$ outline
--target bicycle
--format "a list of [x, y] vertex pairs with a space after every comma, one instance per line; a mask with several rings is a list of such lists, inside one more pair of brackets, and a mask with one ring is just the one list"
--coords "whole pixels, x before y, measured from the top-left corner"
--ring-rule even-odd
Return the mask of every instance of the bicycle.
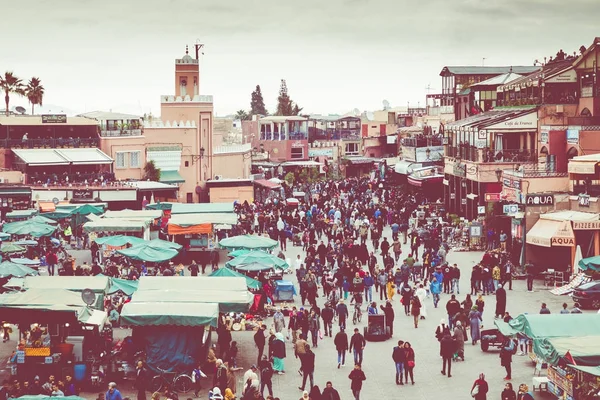
[[[173, 371], [167, 371], [157, 367], [156, 368], [161, 372], [153, 377], [150, 383], [150, 388], [153, 393], [157, 392], [160, 394], [162, 389], [169, 387], [173, 388], [174, 391], [178, 393], [187, 393], [192, 389], [193, 385], [192, 379], [190, 375]], [[172, 376], [172, 379], [167, 378]]]
[[355, 303], [354, 307], [353, 318], [353, 324], [356, 325], [356, 324], [361, 322], [362, 315], [362, 311], [361, 309], [362, 303]]

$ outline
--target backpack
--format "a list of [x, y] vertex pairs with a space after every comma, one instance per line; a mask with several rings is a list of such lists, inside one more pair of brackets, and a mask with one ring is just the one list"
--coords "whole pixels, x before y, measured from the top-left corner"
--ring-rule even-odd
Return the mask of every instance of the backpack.
[[511, 350], [511, 354], [515, 355], [516, 354], [518, 350], [518, 346], [516, 341], [515, 339], [511, 339], [512, 346]]

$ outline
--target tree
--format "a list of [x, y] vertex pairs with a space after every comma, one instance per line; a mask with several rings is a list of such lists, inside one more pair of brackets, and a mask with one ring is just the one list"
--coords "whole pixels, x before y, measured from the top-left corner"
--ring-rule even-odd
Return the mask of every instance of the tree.
[[249, 120], [250, 118], [250, 116], [247, 111], [241, 109], [237, 111], [235, 115], [236, 119], [243, 120]]
[[277, 110], [275, 115], [282, 116], [286, 116], [297, 115], [302, 109], [290, 99], [288, 92], [287, 85], [285, 79], [282, 78], [279, 92]]
[[4, 76], [0, 76], [0, 90], [4, 91], [5, 97], [5, 105], [6, 107], [5, 112], [8, 117], [9, 114], [9, 109], [10, 95], [13, 94], [24, 95], [24, 89], [22, 81], [18, 78], [11, 72], [7, 71]]
[[255, 89], [251, 95], [251, 104], [250, 116], [255, 115], [268, 115], [261, 90], [260, 85], [256, 85]]
[[159, 181], [161, 172], [160, 168], [156, 168], [154, 161], [153, 162], [152, 160], [147, 162], [144, 168], [144, 174], [142, 179], [144, 180], [155, 181]]
[[292, 114], [290, 114], [295, 116], [299, 115], [303, 108], [301, 108], [294, 102], [293, 101]]
[[285, 175], [284, 180], [290, 187], [294, 185], [295, 179], [295, 175], [291, 172], [289, 172]]
[[40, 79], [36, 77], [32, 77], [29, 82], [26, 88], [25, 87], [25, 92], [26, 96], [31, 104], [32, 108], [32, 115], [34, 115], [34, 109], [35, 105], [42, 105], [44, 93], [44, 88], [41, 84]]

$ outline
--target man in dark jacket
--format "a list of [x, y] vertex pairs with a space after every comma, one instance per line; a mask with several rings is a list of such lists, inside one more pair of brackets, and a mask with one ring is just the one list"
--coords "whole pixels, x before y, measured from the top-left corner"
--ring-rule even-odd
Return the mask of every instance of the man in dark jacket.
[[503, 284], [499, 284], [497, 289], [496, 292], [496, 301], [495, 318], [503, 318], [504, 314], [506, 310], [506, 292], [502, 285]]
[[338, 316], [338, 320], [340, 329], [346, 329], [346, 320], [349, 314], [347, 305], [345, 304], [343, 299], [340, 299], [338, 304], [336, 308], [336, 312]]
[[258, 349], [258, 359], [257, 363], [261, 362], [264, 351], [264, 349], [266, 342], [265, 332], [267, 327], [263, 324], [259, 329], [254, 335], [254, 340], [256, 345]]
[[394, 347], [392, 355], [393, 360], [395, 364], [396, 370], [396, 385], [403, 385], [403, 375], [404, 365], [406, 362], [406, 353], [404, 347], [404, 341], [398, 341], [398, 346]]
[[350, 341], [350, 345], [349, 352], [353, 352], [354, 356], [354, 363], [362, 366], [363, 356], [363, 352], [366, 342], [363, 335], [360, 333], [358, 328], [354, 328], [354, 333]]
[[310, 386], [309, 393], [314, 385], [315, 354], [309, 349], [307, 349], [306, 353], [301, 359], [301, 367], [303, 375], [302, 385], [299, 388], [299, 390], [304, 391], [305, 389], [307, 378], [310, 378]]
[[332, 337], [332, 322], [335, 314], [335, 310], [332, 308], [330, 303], [326, 303], [324, 308], [321, 312], [321, 316], [323, 320], [324, 330], [324, 335]]
[[441, 349], [441, 353], [443, 360], [443, 367], [441, 372], [444, 376], [446, 373], [446, 365], [447, 367], [448, 377], [451, 378], [451, 368], [452, 360], [456, 347], [454, 339], [449, 335], [451, 334], [446, 334], [442, 339], [440, 343]]
[[321, 398], [324, 400], [340, 400], [340, 396], [338, 392], [333, 386], [331, 381], [328, 381], [324, 390], [323, 391]]
[[461, 306], [459, 301], [457, 299], [456, 301], [456, 296], [452, 293], [451, 298], [448, 302], [447, 301], [446, 308], [448, 316], [448, 325], [450, 330], [452, 330], [454, 325], [454, 321], [453, 320], [455, 315], [461, 310]]
[[336, 335], [334, 339], [334, 344], [338, 353], [338, 364], [337, 368], [339, 369], [341, 365], [344, 366], [345, 364], [345, 354], [349, 347], [347, 335], [342, 328]]
[[137, 397], [138, 400], [146, 400], [146, 384], [148, 380], [147, 372], [143, 364], [143, 361], [137, 361], [136, 371], [135, 388], [138, 390]]
[[388, 327], [390, 331], [390, 336], [393, 336], [393, 325], [395, 317], [395, 314], [390, 300], [387, 300], [385, 308], [384, 306], [380, 306], [381, 310], [384, 312], [385, 316], [385, 321], [386, 327]]

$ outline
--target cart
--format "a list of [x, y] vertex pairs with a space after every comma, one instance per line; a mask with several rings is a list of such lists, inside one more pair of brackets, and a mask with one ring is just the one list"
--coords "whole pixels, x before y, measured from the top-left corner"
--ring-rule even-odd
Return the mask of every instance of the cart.
[[372, 341], [385, 341], [391, 337], [390, 328], [386, 325], [385, 316], [384, 314], [368, 314], [367, 326], [364, 327], [364, 336], [365, 340]]
[[292, 282], [284, 280], [274, 280], [275, 286], [275, 293], [274, 297], [276, 301], [294, 301], [294, 295], [296, 295], [296, 291], [294, 286]]

